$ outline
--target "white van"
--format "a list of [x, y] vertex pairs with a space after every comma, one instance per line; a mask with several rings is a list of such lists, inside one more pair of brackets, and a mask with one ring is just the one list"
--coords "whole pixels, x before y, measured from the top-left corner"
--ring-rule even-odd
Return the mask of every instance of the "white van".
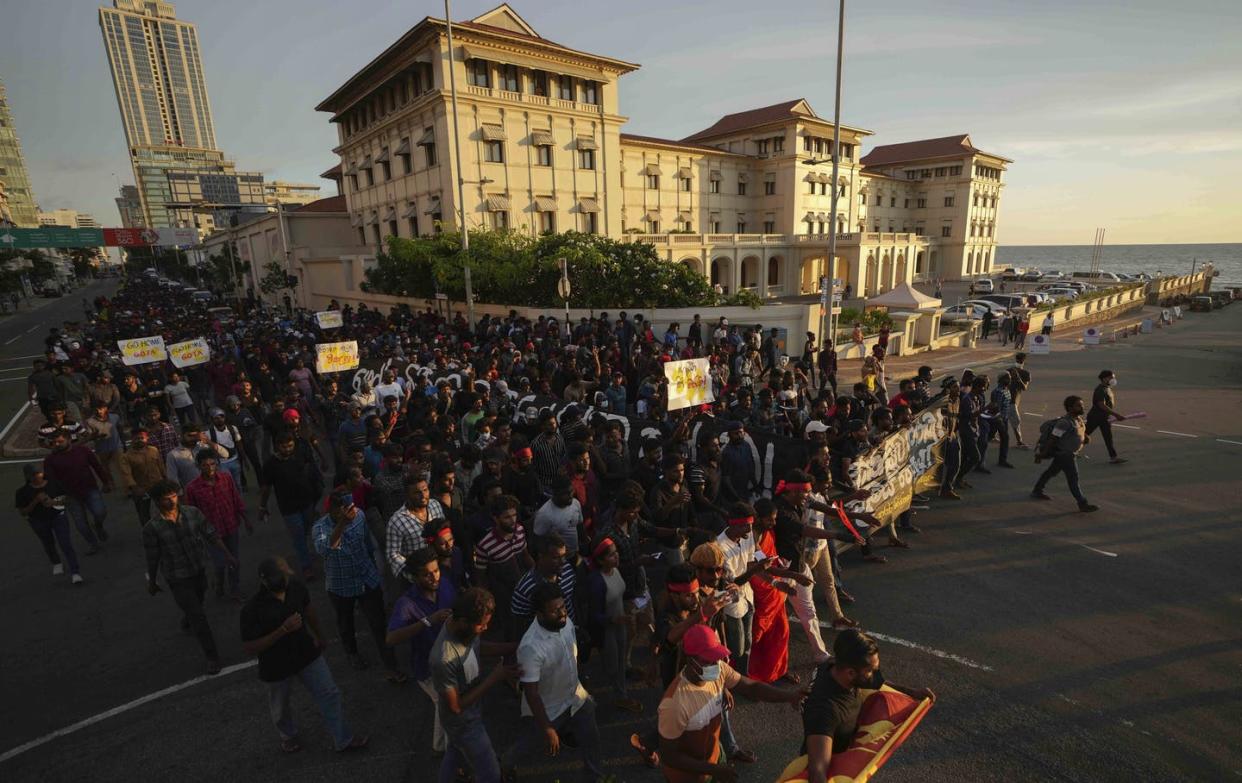
[[981, 278], [974, 281], [972, 283], [975, 293], [990, 293], [994, 291], [994, 283], [992, 279], [988, 278]]
[[1111, 283], [1121, 282], [1121, 279], [1114, 273], [1105, 271], [1089, 272], [1075, 271], [1072, 275], [1072, 280], [1092, 281]]

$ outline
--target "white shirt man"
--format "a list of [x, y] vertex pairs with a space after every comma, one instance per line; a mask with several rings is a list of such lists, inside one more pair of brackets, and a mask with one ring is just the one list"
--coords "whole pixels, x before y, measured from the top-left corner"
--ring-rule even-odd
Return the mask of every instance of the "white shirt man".
[[[724, 557], [725, 578], [731, 581], [743, 574], [755, 559], [756, 547], [752, 532], [735, 542], [726, 532], [720, 533], [716, 541]], [[741, 618], [753, 609], [753, 591], [748, 581], [738, 588], [738, 599], [734, 602], [726, 605], [722, 610], [726, 617]]]

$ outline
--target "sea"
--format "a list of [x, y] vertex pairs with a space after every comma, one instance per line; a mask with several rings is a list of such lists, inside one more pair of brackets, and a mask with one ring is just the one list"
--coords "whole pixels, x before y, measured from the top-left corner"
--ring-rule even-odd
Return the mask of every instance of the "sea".
[[[1230, 286], [1242, 286], [1242, 243], [1227, 244], [1171, 244], [1103, 245], [1099, 268], [1106, 271], [1132, 274], [1142, 272], [1155, 276], [1158, 272], [1167, 275], [1183, 275], [1199, 269], [1204, 262], [1210, 262], [1219, 273], [1212, 283], [1214, 289]], [[1000, 245], [997, 250], [994, 268], [1001, 269], [1009, 267], [1024, 268], [1056, 269], [1064, 272], [1085, 271], [1091, 269], [1092, 245], [1040, 245], [1032, 246]]]

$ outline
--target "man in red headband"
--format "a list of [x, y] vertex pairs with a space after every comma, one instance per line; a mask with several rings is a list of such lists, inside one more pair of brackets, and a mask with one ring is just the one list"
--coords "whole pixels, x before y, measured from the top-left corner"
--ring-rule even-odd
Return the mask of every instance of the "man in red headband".
[[442, 580], [447, 580], [452, 583], [459, 593], [471, 586], [471, 577], [465, 564], [464, 556], [460, 548], [456, 547], [452, 530], [447, 519], [441, 518], [428, 523], [423, 530], [424, 543], [437, 554]]
[[754, 611], [754, 601], [750, 578], [774, 564], [771, 560], [756, 557], [755, 541], [752, 532], [754, 519], [753, 510], [747, 503], [736, 503], [730, 507], [725, 529], [715, 540], [724, 557], [724, 579], [738, 586], [737, 598], [724, 607], [726, 641], [738, 671], [745, 673], [748, 669]]

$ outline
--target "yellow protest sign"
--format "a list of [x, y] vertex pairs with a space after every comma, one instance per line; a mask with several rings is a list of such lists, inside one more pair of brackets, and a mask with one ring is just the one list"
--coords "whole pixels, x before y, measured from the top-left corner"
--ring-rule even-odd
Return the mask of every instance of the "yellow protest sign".
[[166, 360], [168, 356], [162, 336], [156, 335], [116, 341], [120, 350], [123, 364], [129, 366]]
[[670, 411], [714, 401], [714, 395], [710, 375], [708, 358], [690, 359], [664, 363], [664, 373], [668, 383], [668, 407]]
[[324, 330], [334, 328], [340, 328], [343, 324], [341, 311], [335, 310], [324, 311], [316, 312], [315, 316], [319, 327]]
[[205, 339], [201, 338], [191, 340], [169, 345], [167, 348], [170, 360], [175, 367], [180, 368], [206, 363], [210, 357], [210, 349]]
[[350, 370], [359, 366], [358, 346], [356, 341], [347, 341], [332, 343], [317, 343], [316, 369], [317, 373], [329, 373]]

